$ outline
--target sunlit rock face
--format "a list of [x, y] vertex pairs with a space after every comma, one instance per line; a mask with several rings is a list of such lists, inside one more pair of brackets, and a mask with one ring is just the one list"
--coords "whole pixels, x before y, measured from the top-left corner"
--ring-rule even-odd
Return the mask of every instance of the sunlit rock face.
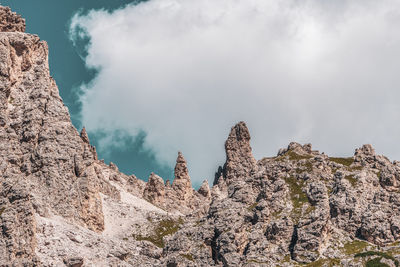
[[24, 19], [19, 15], [14, 12], [12, 12], [10, 8], [0, 6], [0, 32], [25, 32], [26, 25], [25, 24], [25, 19]]
[[370, 144], [355, 150], [354, 157], [334, 158], [312, 149], [311, 144], [303, 145], [293, 142], [278, 151], [278, 156], [257, 160], [253, 157], [250, 142], [250, 131], [243, 121], [233, 126], [225, 144], [226, 162], [217, 172], [212, 188], [206, 180], [197, 191], [192, 188], [188, 165], [182, 153], [178, 153], [172, 184], [152, 172], [147, 182], [120, 172], [114, 163], [107, 165], [97, 158], [96, 149], [92, 146], [85, 128], [79, 133], [71, 123], [68, 110], [63, 103], [54, 80], [49, 75], [47, 44], [34, 35], [24, 33], [26, 21], [6, 8], [0, 8], [0, 225], [0, 266], [295, 266], [300, 263], [316, 266], [358, 266], [380, 262], [386, 266], [396, 266], [399, 260], [400, 218], [400, 164], [376, 153]]

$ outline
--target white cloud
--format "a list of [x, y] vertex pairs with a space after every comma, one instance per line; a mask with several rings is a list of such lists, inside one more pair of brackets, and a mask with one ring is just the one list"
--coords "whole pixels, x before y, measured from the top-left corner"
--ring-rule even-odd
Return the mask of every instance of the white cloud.
[[74, 16], [71, 26], [71, 39], [76, 40], [83, 37], [90, 37], [86, 60], [87, 67], [99, 69], [99, 74], [91, 83], [82, 86], [82, 123], [91, 131], [101, 130], [111, 133], [117, 128], [135, 137], [141, 129], [147, 133], [146, 146], [155, 151], [159, 161], [173, 166], [177, 150], [181, 150], [188, 160], [192, 177], [198, 181], [207, 178], [211, 180], [216, 166], [224, 161], [223, 144], [232, 125], [239, 120], [246, 120], [251, 131], [253, 150], [257, 158], [273, 154], [291, 141], [312, 142], [315, 148], [336, 155], [352, 154], [354, 149], [364, 143], [373, 143], [379, 152], [400, 160], [400, 89], [400, 2], [396, 0], [371, 1], [367, 0], [339, 1], [305, 0], [152, 0], [136, 5], [130, 5], [110, 13], [102, 10]]

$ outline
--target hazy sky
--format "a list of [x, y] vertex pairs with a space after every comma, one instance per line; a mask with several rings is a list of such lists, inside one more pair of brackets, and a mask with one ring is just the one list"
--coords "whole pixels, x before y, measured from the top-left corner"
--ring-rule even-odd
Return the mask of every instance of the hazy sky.
[[373, 1], [357, 0], [350, 1], [292, 0], [152, 0], [136, 5], [130, 5], [114, 12], [96, 11], [73, 17], [71, 28], [72, 40], [90, 39], [85, 60], [88, 67], [100, 70], [95, 79], [81, 87], [82, 119], [91, 130], [107, 133], [104, 144], [112, 144], [110, 137], [117, 128], [120, 133], [135, 137], [140, 130], [146, 132], [145, 147], [154, 151], [159, 162], [173, 166], [177, 150], [181, 150], [188, 160], [192, 176], [197, 182], [204, 178], [211, 179], [216, 166], [224, 161], [223, 143], [232, 125], [241, 119], [247, 122], [251, 132], [253, 149], [256, 157], [271, 155], [291, 141], [312, 142], [315, 148], [334, 155], [352, 155], [355, 148], [365, 143], [372, 143], [378, 151], [394, 158], [400, 159], [400, 104], [400, 74], [400, 2], [396, 0]]
[[[398, 87], [400, 83], [400, 2], [396, 0], [351, 0], [347, 1], [299, 0], [150, 0], [139, 4], [124, 5], [117, 1], [86, 1], [94, 3], [79, 12], [80, 1], [73, 1], [60, 26], [49, 20], [51, 27], [42, 25], [32, 30], [48, 40], [52, 49], [52, 38], [62, 31], [62, 41], [54, 42], [52, 69], [68, 106], [73, 109], [75, 126], [85, 125], [94, 139], [101, 157], [115, 156], [117, 163], [130, 172], [139, 173], [144, 179], [151, 168], [166, 178], [170, 177], [178, 149], [188, 159], [190, 174], [198, 185], [204, 178], [212, 181], [214, 170], [225, 161], [223, 145], [232, 125], [241, 120], [246, 121], [251, 131], [253, 150], [256, 158], [275, 155], [277, 150], [292, 141], [311, 142], [314, 148], [336, 156], [351, 156], [355, 148], [370, 142], [377, 150], [393, 159], [400, 159], [400, 91]], [[107, 7], [107, 10], [87, 11], [91, 8]], [[47, 36], [39, 31], [49, 27]], [[21, 14], [31, 14], [21, 6]], [[53, 4], [54, 10], [60, 11], [59, 5]], [[86, 73], [73, 76], [73, 72]], [[70, 66], [66, 72], [64, 64]]]

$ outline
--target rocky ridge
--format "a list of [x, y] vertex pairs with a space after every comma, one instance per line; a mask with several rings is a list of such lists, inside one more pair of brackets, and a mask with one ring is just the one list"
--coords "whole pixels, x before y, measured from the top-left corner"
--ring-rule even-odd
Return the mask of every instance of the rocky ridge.
[[177, 158], [174, 179], [171, 183], [152, 173], [147, 182], [120, 172], [115, 164], [107, 165], [97, 158], [96, 148], [92, 146], [85, 128], [79, 133], [71, 123], [68, 111], [61, 99], [55, 81], [51, 78], [48, 67], [48, 46], [38, 36], [25, 33], [25, 20], [8, 9], [0, 6], [0, 228], [0, 266], [366, 266], [398, 266], [400, 258], [400, 163], [376, 154], [371, 145], [365, 145], [356, 150], [353, 157], [345, 158], [330, 157], [313, 149], [310, 144], [291, 143], [274, 157], [257, 160], [252, 155], [249, 130], [244, 122], [240, 122], [232, 128], [225, 144], [226, 162], [216, 173], [212, 188], [206, 180], [197, 191], [193, 190], [186, 161], [180, 151]]

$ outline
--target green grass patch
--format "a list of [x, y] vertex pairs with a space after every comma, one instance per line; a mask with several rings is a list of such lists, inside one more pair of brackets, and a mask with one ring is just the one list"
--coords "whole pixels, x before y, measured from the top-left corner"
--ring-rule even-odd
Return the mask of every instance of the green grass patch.
[[353, 157], [344, 158], [336, 157], [330, 157], [329, 160], [336, 163], [341, 164], [345, 166], [349, 167], [354, 161]]
[[351, 242], [344, 244], [343, 249], [343, 250], [346, 255], [350, 255], [359, 253], [369, 246], [369, 243], [368, 243], [364, 241], [355, 239]]
[[327, 266], [332, 267], [337, 266], [341, 266], [340, 263], [340, 259], [334, 258], [330, 258], [326, 259], [320, 259], [316, 261], [303, 265], [301, 266], [310, 267], [318, 267]]
[[284, 156], [288, 156], [289, 158], [289, 160], [293, 160], [298, 161], [304, 159], [309, 159], [313, 157], [314, 156], [306, 155], [300, 155], [296, 153], [293, 151], [288, 151], [288, 152], [284, 154]]
[[301, 165], [301, 168], [296, 168], [296, 170], [295, 170], [297, 174], [299, 174], [303, 172], [311, 173], [313, 170], [313, 166], [311, 162], [310, 161], [306, 162], [307, 163]]
[[280, 217], [280, 216], [282, 212], [283, 211], [277, 211], [275, 212], [274, 212], [270, 215], [275, 219], [281, 218]]
[[259, 202], [256, 202], [254, 203], [247, 208], [248, 211], [251, 211], [255, 209], [258, 203]]
[[194, 261], [192, 254], [180, 254], [181, 257], [185, 258], [190, 261]]
[[[284, 154], [274, 158], [272, 158], [276, 161], [284, 161], [285, 159], [294, 160], [292, 161], [297, 161], [305, 159], [310, 159], [314, 157], [311, 155], [302, 155], [298, 154], [295, 152], [291, 150], [290, 150]], [[264, 160], [263, 158], [262, 160]]]
[[353, 187], [356, 187], [357, 183], [357, 179], [353, 176], [355, 175], [349, 175], [345, 176], [345, 179], [347, 179]]
[[290, 192], [290, 196], [292, 203], [293, 207], [292, 216], [293, 214], [293, 219], [297, 222], [301, 215], [303, 205], [309, 201], [306, 193], [303, 192], [302, 189], [304, 185], [304, 181], [303, 180], [299, 181], [294, 177], [290, 177], [285, 179], [285, 180], [289, 187]]
[[0, 208], [0, 217], [5, 210], [5, 207], [1, 207], [3, 208]]
[[289, 254], [285, 256], [281, 262], [282, 263], [286, 263], [291, 261], [291, 255]]
[[[376, 256], [380, 256], [378, 257], [368, 261], [366, 266], [372, 267], [373, 266], [387, 266], [389, 265], [380, 262], [382, 258], [384, 258], [393, 261], [396, 267], [400, 266], [399, 265], [399, 261], [392, 256], [384, 252], [376, 251], [368, 251], [366, 252], [358, 253], [353, 257], [363, 257]], [[380, 265], [371, 265], [373, 264], [382, 264]], [[368, 265], [368, 262], [371, 262], [370, 265]]]
[[307, 161], [304, 165], [305, 167], [305, 171], [309, 173], [313, 171], [313, 167], [312, 163], [308, 161], [308, 163]]
[[367, 261], [365, 266], [368, 267], [390, 267], [390, 266], [386, 264], [381, 262], [382, 257], [377, 257], [379, 258], [375, 258]]
[[354, 167], [350, 167], [349, 170], [352, 171], [361, 171], [363, 168], [363, 166], [352, 166]]
[[260, 261], [255, 259], [251, 259], [246, 262], [248, 263], [253, 263], [262, 264], [266, 264], [269, 262]]
[[305, 213], [306, 214], [308, 215], [309, 214], [315, 210], [317, 208], [315, 206], [309, 205], [306, 210]]
[[164, 248], [165, 244], [163, 238], [168, 235], [170, 235], [176, 233], [179, 229], [180, 225], [183, 224], [183, 219], [181, 218], [178, 220], [167, 219], [165, 220], [161, 220], [155, 228], [154, 231], [151, 235], [147, 236], [137, 235], [133, 235], [134, 238], [138, 241], [148, 241], [161, 248]]

